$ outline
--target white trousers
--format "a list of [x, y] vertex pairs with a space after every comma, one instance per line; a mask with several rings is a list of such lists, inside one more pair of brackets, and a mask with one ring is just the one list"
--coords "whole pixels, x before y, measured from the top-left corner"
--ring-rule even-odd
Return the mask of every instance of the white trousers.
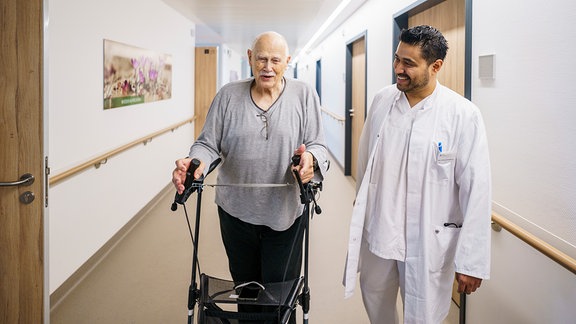
[[360, 274], [360, 284], [363, 301], [366, 310], [371, 324], [395, 324], [399, 323], [399, 319], [397, 309], [397, 301], [399, 288], [402, 298], [404, 295], [404, 275], [405, 269], [404, 262], [393, 260], [380, 258], [369, 251], [366, 244], [362, 244], [361, 251]]

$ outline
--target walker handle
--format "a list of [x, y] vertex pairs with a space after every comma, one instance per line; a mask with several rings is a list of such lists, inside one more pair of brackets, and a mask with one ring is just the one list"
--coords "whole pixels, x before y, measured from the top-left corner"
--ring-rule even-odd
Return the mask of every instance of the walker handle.
[[200, 166], [200, 162], [197, 158], [193, 158], [188, 169], [186, 172], [186, 178], [184, 184], [185, 188], [182, 194], [176, 192], [174, 202], [171, 207], [171, 210], [174, 211], [177, 209], [177, 204], [183, 205], [189, 197], [195, 190], [197, 187], [191, 185], [194, 183], [194, 173], [196, 169]]

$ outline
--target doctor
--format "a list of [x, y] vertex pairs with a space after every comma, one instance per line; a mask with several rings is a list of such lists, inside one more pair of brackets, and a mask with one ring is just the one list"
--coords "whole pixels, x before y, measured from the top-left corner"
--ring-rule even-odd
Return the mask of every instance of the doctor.
[[398, 83], [383, 89], [376, 94], [367, 117], [359, 148], [357, 194], [351, 223], [349, 247], [345, 275], [346, 297], [350, 297], [354, 292], [358, 271], [363, 300], [371, 323], [397, 323], [396, 302], [399, 288], [404, 305], [404, 323], [441, 323], [449, 312], [452, 284], [455, 277], [458, 283], [458, 292], [470, 294], [480, 286], [482, 279], [489, 279], [491, 198], [491, 177], [487, 141], [483, 121], [479, 110], [474, 104], [439, 83], [437, 77], [448, 49], [446, 40], [438, 30], [429, 26], [419, 26], [402, 31], [393, 64]]

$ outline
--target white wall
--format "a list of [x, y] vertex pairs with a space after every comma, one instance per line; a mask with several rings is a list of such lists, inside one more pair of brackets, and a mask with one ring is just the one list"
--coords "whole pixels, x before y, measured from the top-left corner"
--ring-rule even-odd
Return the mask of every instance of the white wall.
[[242, 55], [246, 57], [246, 53], [238, 53], [229, 48], [227, 45], [224, 44], [219, 47], [220, 53], [220, 62], [219, 66], [220, 76], [220, 81], [218, 89], [224, 85], [230, 82], [235, 80], [244, 79], [245, 77], [242, 73]]
[[483, 282], [479, 291], [467, 297], [467, 323], [474, 324], [507, 324], [511, 323], [534, 324], [546, 323], [571, 324], [576, 317], [576, 280], [575, 275], [547, 257], [529, 246], [505, 230], [492, 234], [492, 260], [491, 279]]
[[[472, 98], [481, 108], [486, 119], [493, 164], [495, 209], [500, 213], [528, 228], [576, 258], [576, 181], [576, 147], [573, 142], [576, 137], [575, 111], [576, 95], [573, 73], [570, 63], [563, 63], [576, 51], [576, 45], [571, 40], [576, 39], [576, 32], [571, 23], [576, 17], [576, 2], [555, 0], [527, 5], [520, 1], [498, 2], [500, 8], [495, 12], [491, 6], [497, 1], [476, 1], [474, 8], [473, 58], [474, 62]], [[495, 54], [495, 80], [481, 80], [477, 76], [478, 55]]]
[[[473, 2], [472, 71], [472, 100], [482, 109], [489, 137], [494, 186], [494, 210], [576, 259], [576, 162], [576, 147], [573, 142], [576, 137], [576, 95], [572, 65], [576, 34], [572, 24], [576, 17], [576, 2], [555, 0], [527, 5], [524, 1], [510, 1], [485, 0]], [[484, 282], [480, 290], [468, 298], [468, 323], [572, 323], [576, 317], [576, 276], [505, 231], [493, 233], [492, 248], [492, 278]], [[367, 32], [367, 94], [369, 105], [376, 91], [391, 82], [392, 66], [392, 33], [393, 15], [412, 4], [413, 1], [369, 1], [299, 63], [299, 78], [315, 85], [315, 61], [322, 59], [322, 86], [323, 106], [338, 115], [345, 116], [345, 44], [360, 33]], [[326, 135], [330, 149], [340, 164], [344, 162], [344, 126], [325, 116]], [[495, 80], [478, 79], [478, 55], [495, 54]]]
[[[367, 46], [367, 102], [368, 108], [376, 92], [383, 87], [391, 83], [392, 69], [391, 65], [392, 51], [392, 14], [410, 5], [412, 1], [406, 0], [396, 1], [368, 1], [330, 35], [317, 47], [311, 51], [310, 55], [302, 58], [298, 65], [298, 78], [315, 86], [315, 66], [318, 59], [322, 59], [322, 107], [343, 118], [345, 114], [345, 89], [346, 45], [361, 34], [366, 32]], [[324, 114], [324, 122], [327, 144], [337, 163], [344, 166], [344, 157], [345, 124]], [[389, 19], [382, 19], [387, 15], [383, 13], [388, 13]]]
[[[573, 142], [576, 137], [576, 96], [573, 73], [570, 60], [576, 48], [573, 41], [576, 37], [572, 23], [576, 18], [576, 2], [557, 0], [542, 2], [533, 2], [484, 0], [473, 2], [473, 50], [472, 99], [481, 109], [487, 125], [492, 162], [494, 210], [576, 259], [576, 162], [576, 147]], [[504, 231], [493, 234], [492, 247], [493, 254], [492, 279], [484, 284], [482, 293], [470, 298], [470, 323], [573, 323], [576, 316], [576, 276]], [[478, 79], [478, 55], [495, 54], [495, 79], [489, 80]]]
[[[143, 2], [136, 0], [114, 1], [110, 0], [92, 1], [50, 0], [48, 6], [49, 23], [47, 36], [48, 58], [49, 163], [52, 175], [58, 174], [80, 163], [193, 116], [194, 80], [194, 40], [190, 32], [194, 24], [159, 0]], [[50, 294], [56, 289], [143, 207], [170, 182], [174, 159], [186, 155], [193, 138], [193, 125], [187, 124], [170, 133], [161, 136], [146, 145], [138, 146], [112, 158], [99, 169], [92, 168], [51, 187], [49, 193], [48, 237]], [[172, 55], [172, 99], [112, 109], [103, 110], [103, 39], [108, 39]]]

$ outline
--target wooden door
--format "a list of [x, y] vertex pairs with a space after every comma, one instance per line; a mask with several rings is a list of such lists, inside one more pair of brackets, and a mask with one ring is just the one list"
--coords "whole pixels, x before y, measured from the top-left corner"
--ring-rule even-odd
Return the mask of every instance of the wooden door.
[[366, 41], [364, 36], [352, 43], [352, 107], [350, 111], [351, 123], [352, 127], [351, 134], [351, 175], [356, 181], [356, 173], [358, 153], [359, 143], [360, 138], [364, 124], [366, 111]]
[[413, 16], [409, 17], [408, 22], [410, 27], [424, 24], [433, 26], [440, 30], [448, 42], [449, 49], [442, 68], [438, 76], [439, 82], [464, 96], [465, 76], [465, 33], [466, 29], [465, 24], [465, 0], [446, 0], [431, 8]]
[[218, 73], [217, 66], [217, 47], [196, 47], [195, 52], [195, 98], [194, 113], [196, 118], [195, 121], [195, 138], [197, 138], [203, 128], [208, 110], [217, 90], [217, 77]]
[[[3, 184], [0, 188], [0, 323], [43, 323], [44, 285], [43, 277], [44, 259], [44, 227], [43, 223], [45, 178], [44, 174], [42, 73], [43, 7], [43, 0], [1, 0], [0, 5], [0, 20], [2, 24], [0, 31], [0, 43], [2, 50], [0, 64], [0, 180]], [[27, 172], [35, 177], [33, 184], [8, 186], [7, 183], [15, 182]], [[20, 202], [20, 196], [25, 201], [32, 201], [28, 203]]]
[[[466, 33], [465, 8], [465, 0], [446, 0], [433, 7], [413, 16], [409, 17], [408, 21], [409, 27], [426, 24], [436, 27], [444, 36], [448, 42], [449, 49], [442, 68], [437, 77], [440, 83], [464, 96], [465, 82], [465, 37]], [[454, 281], [452, 296], [453, 301], [460, 307], [460, 297], [457, 291], [457, 283]]]

